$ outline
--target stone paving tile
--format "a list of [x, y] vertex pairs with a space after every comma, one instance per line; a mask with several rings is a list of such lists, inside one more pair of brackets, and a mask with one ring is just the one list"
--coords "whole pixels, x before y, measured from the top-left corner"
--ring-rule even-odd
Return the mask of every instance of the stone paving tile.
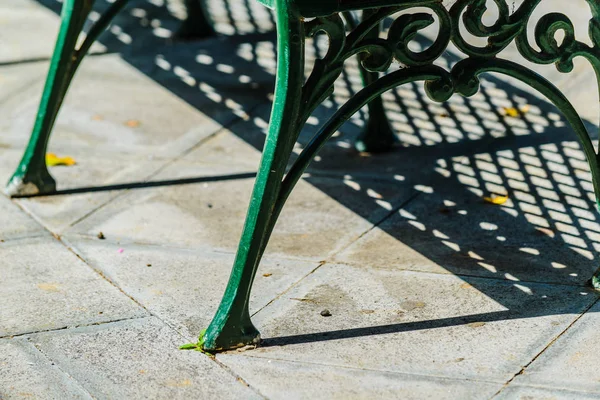
[[[46, 227], [54, 233], [60, 233], [66, 230], [72, 225], [98, 208], [116, 198], [129, 188], [138, 185], [143, 185], [154, 172], [158, 171], [165, 161], [134, 158], [124, 159], [113, 158], [108, 159], [89, 154], [67, 152], [58, 154], [73, 155], [78, 164], [70, 167], [59, 166], [50, 168], [51, 173], [57, 181], [57, 188], [64, 194], [15, 199], [24, 208], [33, 215]], [[9, 176], [16, 164], [11, 164], [5, 169], [1, 166], [0, 174]]]
[[[110, 235], [104, 241], [69, 237], [68, 242], [79, 256], [143, 305], [152, 313], [173, 326], [190, 340], [196, 340], [200, 330], [207, 327], [214, 314], [223, 294], [233, 263], [233, 255], [183, 249], [115, 243]], [[262, 263], [257, 275], [250, 302], [251, 312], [256, 312], [316, 268], [319, 264], [299, 261], [266, 258]], [[123, 253], [117, 252], [122, 248]]]
[[17, 338], [13, 339], [0, 339], [0, 398], [5, 400], [29, 398], [38, 399], [91, 399], [92, 397], [86, 392], [72, 379], [58, 369], [51, 361], [47, 359], [31, 344], [25, 338]]
[[72, 329], [34, 335], [31, 339], [32, 343], [60, 368], [79, 382], [94, 398], [101, 399], [129, 398], [224, 399], [253, 399], [262, 398], [203, 353], [178, 350], [178, 346], [182, 343], [182, 338], [156, 318], [144, 318], [97, 326]]
[[[136, 190], [101, 209], [66, 232], [95, 236], [100, 231], [124, 242], [151, 243], [185, 247], [212, 249], [234, 252], [237, 247], [254, 180], [253, 170], [243, 167], [178, 162], [170, 166], [155, 177], [153, 181], [175, 181], [183, 179], [197, 184], [185, 184]], [[367, 182], [374, 196], [383, 198], [387, 203], [382, 206], [373, 199], [367, 203], [362, 201], [364, 193], [359, 197], [350, 197], [356, 190], [338, 179], [320, 179], [320, 191], [302, 181], [290, 198], [280, 218], [267, 251], [270, 255], [320, 260], [351, 242], [372, 226], [373, 221], [378, 221], [390, 212], [386, 209], [401, 203], [413, 195], [414, 189], [399, 182], [393, 186]], [[350, 210], [333, 199], [348, 197], [347, 201], [353, 206]]]
[[2, 227], [0, 231], [0, 240], [4, 241], [37, 236], [49, 236], [49, 232], [40, 225], [35, 220], [5, 197], [0, 195], [0, 226]]
[[[48, 66], [47, 62], [33, 62], [14, 65], [0, 65], [0, 100], [3, 104], [24, 90], [28, 90], [31, 86], [40, 87], [43, 83]], [[6, 142], [3, 133], [0, 137], [0, 147], [2, 150], [10, 148], [10, 144]], [[8, 121], [1, 121], [0, 126], [4, 126]], [[12, 119], [16, 115], [11, 115], [3, 114]], [[41, 88], [39, 94], [41, 95]]]
[[56, 37], [59, 23], [59, 18], [55, 13], [40, 6], [37, 1], [29, 0], [4, 0], [0, 6], [0, 29], [2, 33], [2, 45], [0, 51], [0, 63], [13, 62], [30, 59], [45, 58], [50, 56], [54, 45], [54, 40], [41, 40]]
[[[575, 142], [559, 140], [551, 137], [549, 143], [532, 145], [516, 143], [507, 149], [491, 147], [459, 161], [447, 160], [437, 168], [441, 176], [448, 176], [431, 185], [431, 193], [424, 193], [374, 230], [370, 232], [337, 257], [337, 261], [361, 265], [383, 265], [392, 268], [503, 278], [514, 280], [584, 284], [597, 268], [595, 253], [600, 247], [600, 220], [594, 208], [592, 187], [587, 165], [581, 160], [584, 156], [579, 145]], [[510, 200], [499, 206], [486, 203], [482, 198], [493, 193], [508, 194]], [[371, 258], [374, 252], [379, 255], [377, 259]]]
[[98, 323], [147, 315], [145, 311], [94, 272], [56, 240], [52, 238], [36, 238], [0, 243], [0, 254], [3, 261], [0, 271], [0, 281], [2, 285], [0, 292], [0, 337], [38, 331], [58, 329], [80, 325]]
[[253, 388], [270, 399], [400, 399], [404, 400], [429, 398], [434, 399], [488, 399], [501, 388], [501, 383], [489, 383], [444, 379], [436, 377], [394, 373], [390, 372], [335, 367], [327, 365], [283, 361], [231, 354], [217, 355], [217, 359], [239, 375]]
[[546, 388], [515, 385], [511, 385], [503, 390], [498, 396], [494, 397], [494, 400], [570, 400], [574, 399], [589, 400], [598, 399], [599, 393], [589, 393], [565, 390], [552, 389]]
[[[157, 157], [172, 157], [191, 147], [203, 138], [221, 129], [220, 125], [187, 104], [171, 92], [162, 88], [116, 55], [107, 55], [89, 58], [83, 63], [74, 80], [56, 123], [49, 147], [50, 151], [66, 152], [85, 151], [114, 156], [132, 154]], [[4, 141], [12, 145], [23, 146], [28, 138], [38, 105], [42, 82], [40, 81], [5, 102], [0, 115], [11, 117], [4, 118], [0, 128]], [[46, 64], [39, 63], [39, 68], [44, 71]], [[16, 70], [12, 69], [5, 74], [11, 74]]]
[[[252, 351], [251, 356], [292, 361], [455, 378], [505, 382], [514, 376], [586, 309], [598, 297], [592, 292], [583, 292], [581, 288], [566, 286], [509, 283], [499, 280], [472, 278], [465, 281], [454, 276], [326, 264], [255, 316], [254, 323], [261, 331], [265, 346]], [[332, 316], [321, 316], [322, 310], [329, 310]]]
[[568, 389], [595, 393], [596, 397], [600, 396], [600, 372], [597, 367], [597, 361], [595, 345], [600, 338], [597, 327], [600, 316], [600, 305], [596, 304], [571, 327], [538, 358], [520, 375], [513, 381], [517, 384], [540, 386], [556, 389]]

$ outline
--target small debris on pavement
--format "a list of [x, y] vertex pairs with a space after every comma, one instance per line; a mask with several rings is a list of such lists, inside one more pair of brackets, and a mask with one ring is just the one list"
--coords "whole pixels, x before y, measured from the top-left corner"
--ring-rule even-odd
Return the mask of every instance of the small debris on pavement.
[[152, 264], [148, 264], [145, 266], [149, 267], [152, 267]]
[[132, 128], [136, 128], [140, 126], [140, 121], [136, 120], [129, 120], [125, 122], [125, 124], [126, 126]]
[[97, 236], [98, 239], [103, 240], [105, 239], [105, 237], [103, 233], [104, 232], [99, 232]]
[[487, 324], [484, 322], [472, 322], [474, 323], [469, 323], [468, 326], [474, 328], [482, 327], [483, 326]]
[[123, 253], [124, 251], [123, 247], [122, 249], [121, 247], [120, 250], [119, 248], [117, 252], [119, 253]]
[[324, 317], [327, 317], [332, 316], [331, 312], [329, 310], [325, 309], [326, 310], [321, 311], [320, 315]]
[[272, 276], [272, 273], [265, 273], [264, 272], [263, 277], [268, 277]]

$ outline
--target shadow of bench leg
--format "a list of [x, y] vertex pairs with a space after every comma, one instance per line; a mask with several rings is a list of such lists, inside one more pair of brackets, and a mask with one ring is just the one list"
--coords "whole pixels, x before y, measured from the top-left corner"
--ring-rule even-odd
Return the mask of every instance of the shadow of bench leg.
[[77, 42], [85, 22], [92, 8], [93, 0], [65, 0], [62, 9], [60, 26], [58, 36], [34, 126], [28, 145], [21, 161], [4, 191], [11, 197], [50, 193], [56, 190], [55, 181], [48, 171], [45, 158], [46, 151], [50, 135], [58, 113], [71, 81], [80, 63], [94, 41], [126, 3], [128, 0], [116, 0], [98, 20], [90, 30], [80, 48], [76, 49]]
[[282, 179], [294, 145], [304, 122], [300, 110], [304, 72], [304, 26], [299, 17], [290, 12], [284, 2], [277, 10], [278, 47], [278, 67], [277, 80], [270, 125], [242, 236], [229, 282], [218, 311], [200, 341], [204, 350], [211, 351], [225, 350], [258, 343], [260, 339], [259, 332], [251, 322], [248, 306], [251, 288], [262, 255], [277, 216], [275, 206], [281, 193]]

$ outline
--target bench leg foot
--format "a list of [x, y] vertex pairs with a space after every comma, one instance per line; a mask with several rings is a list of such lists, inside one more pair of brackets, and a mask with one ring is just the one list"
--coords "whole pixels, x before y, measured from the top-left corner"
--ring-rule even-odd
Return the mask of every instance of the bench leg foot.
[[5, 190], [8, 195], [13, 196], [44, 194], [56, 191], [56, 183], [48, 171], [46, 163], [46, 151], [51, 132], [64, 98], [77, 68], [94, 41], [104, 30], [111, 20], [126, 4], [127, 0], [116, 0], [91, 28], [86, 38], [77, 50], [77, 42], [86, 20], [92, 8], [94, 0], [65, 0], [62, 9], [59, 32], [33, 130], [27, 147], [18, 167], [9, 181]]
[[590, 280], [589, 283], [594, 289], [599, 290], [600, 290], [600, 269], [596, 271]]
[[270, 124], [244, 228], [227, 288], [214, 318], [200, 341], [204, 350], [213, 352], [231, 349], [249, 345], [258, 345], [261, 335], [251, 322], [248, 305], [252, 284], [262, 256], [279, 212], [277, 205], [282, 202], [282, 180], [295, 143], [304, 122], [300, 111], [304, 73], [304, 26], [300, 18], [289, 11], [285, 4], [277, 7], [278, 47], [278, 73]]

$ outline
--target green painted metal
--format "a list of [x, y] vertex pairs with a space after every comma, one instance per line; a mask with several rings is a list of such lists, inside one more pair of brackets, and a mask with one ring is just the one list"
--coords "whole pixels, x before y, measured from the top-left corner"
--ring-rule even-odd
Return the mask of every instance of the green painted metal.
[[[532, 14], [543, 0], [526, 0], [512, 13], [506, 0], [492, 0], [498, 8], [497, 22], [491, 26], [483, 24], [483, 16], [487, 9], [487, 0], [458, 0], [446, 8], [440, 0], [336, 0], [326, 1], [274, 0], [267, 2], [277, 13], [279, 59], [276, 91], [269, 131], [245, 226], [229, 283], [219, 308], [208, 329], [202, 334], [197, 347], [205, 351], [215, 352], [259, 343], [260, 336], [250, 319], [248, 300], [258, 265], [283, 206], [302, 174], [324, 144], [343, 123], [364, 106], [371, 104], [371, 111], [385, 119], [379, 98], [384, 92], [407, 83], [423, 81], [428, 95], [434, 101], [443, 102], [455, 94], [472, 97], [480, 88], [479, 75], [486, 72], [501, 73], [524, 82], [549, 99], [562, 112], [580, 140], [591, 169], [596, 196], [600, 199], [600, 158], [579, 115], [563, 94], [550, 82], [526, 67], [497, 57], [510, 43], [515, 42], [521, 55], [527, 60], [539, 64], [555, 64], [560, 72], [572, 72], [574, 57], [583, 57], [589, 61], [600, 83], [600, 1], [587, 0], [592, 14], [589, 30], [592, 46], [576, 40], [572, 22], [563, 14], [551, 13], [543, 16], [535, 26], [535, 49], [531, 44], [527, 35]], [[364, 69], [363, 78], [367, 85], [338, 110], [323, 126], [284, 175], [294, 141], [314, 109], [332, 94], [334, 83], [341, 73], [347, 58], [358, 54]], [[303, 46], [305, 35], [310, 37], [321, 31], [329, 36], [329, 48], [325, 57], [316, 60], [310, 77], [303, 82]], [[434, 23], [434, 14], [439, 24], [438, 35], [431, 46], [421, 52], [413, 52], [408, 45], [422, 29]], [[451, 41], [466, 56], [449, 71], [433, 64], [446, 49]], [[362, 137], [359, 146], [377, 146], [378, 137], [386, 138], [391, 132], [376, 126], [371, 131], [374, 137]], [[476, 37], [487, 38], [487, 46], [472, 45], [463, 36], [461, 26]], [[384, 18], [395, 17], [386, 38], [379, 37], [377, 28]], [[360, 23], [354, 24], [345, 12], [354, 10], [366, 10]], [[387, 71], [395, 60], [402, 68], [379, 78], [377, 73]], [[555, 39], [558, 32], [565, 33], [561, 44]], [[600, 272], [591, 281], [600, 287]], [[410, 8], [420, 7], [418, 12], [406, 13]], [[346, 25], [339, 14], [346, 14]]]
[[65, 0], [62, 8], [61, 23], [45, 86], [30, 140], [20, 163], [10, 180], [5, 190], [10, 196], [19, 196], [54, 192], [57, 184], [48, 171], [45, 158], [46, 151], [51, 131], [69, 86], [78, 67], [91, 46], [96, 39], [104, 30], [117, 13], [123, 8], [128, 0], [116, 0], [111, 5], [92, 27], [80, 47], [76, 48], [77, 42], [86, 20], [92, 8], [94, 0]]

